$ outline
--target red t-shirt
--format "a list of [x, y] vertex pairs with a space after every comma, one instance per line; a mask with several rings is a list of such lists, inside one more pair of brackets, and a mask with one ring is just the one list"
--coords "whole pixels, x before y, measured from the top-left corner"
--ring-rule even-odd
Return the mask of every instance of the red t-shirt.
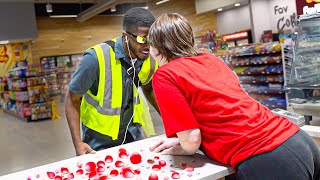
[[210, 54], [201, 54], [197, 56], [177, 58], [162, 66], [157, 70], [153, 77], [153, 87], [160, 110], [166, 132], [167, 137], [175, 137], [177, 132], [196, 128], [200, 128], [201, 132], [203, 149], [207, 156], [222, 163], [231, 165], [235, 168], [238, 163], [252, 156], [273, 150], [297, 132], [300, 128], [285, 118], [277, 116], [264, 106], [253, 99], [241, 88], [238, 77], [221, 60]]

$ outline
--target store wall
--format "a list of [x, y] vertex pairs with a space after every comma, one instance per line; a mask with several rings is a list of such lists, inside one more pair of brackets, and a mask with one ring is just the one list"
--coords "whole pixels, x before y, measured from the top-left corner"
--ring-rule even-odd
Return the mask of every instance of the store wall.
[[247, 6], [241, 6], [241, 7], [228, 10], [217, 13], [217, 25], [218, 23], [217, 32], [220, 34], [228, 34], [244, 30], [252, 29], [251, 28], [250, 14], [249, 5], [245, 5]]
[[103, 17], [99, 16], [88, 20], [84, 22], [79, 22], [72, 18], [38, 18], [37, 20], [39, 37], [32, 42], [32, 51], [33, 63], [39, 63], [42, 56], [49, 56], [82, 53], [88, 48], [94, 45], [108, 40], [119, 35], [122, 29], [122, 17], [117, 16], [109, 17]]
[[[122, 30], [122, 17], [118, 16], [97, 16], [84, 22], [78, 22], [72, 18], [55, 19], [51, 18], [38, 18], [37, 20], [39, 37], [32, 42], [32, 51], [33, 63], [39, 63], [42, 56], [62, 55], [65, 54], [81, 53], [87, 49], [87, 48], [104, 41], [108, 40], [121, 34]], [[189, 20], [192, 26], [196, 37], [207, 31], [216, 29], [216, 17], [214, 13], [205, 13], [200, 15], [196, 15], [194, 0], [173, 0], [159, 5], [155, 5], [155, 1], [149, 1], [148, 4], [149, 10], [157, 17], [164, 13], [175, 12], [179, 12]]]
[[296, 0], [251, 0], [252, 10], [252, 14], [254, 30], [254, 35], [256, 42], [258, 42], [264, 30], [272, 30], [275, 34], [280, 30], [288, 30], [293, 31], [295, 27], [296, 5]]

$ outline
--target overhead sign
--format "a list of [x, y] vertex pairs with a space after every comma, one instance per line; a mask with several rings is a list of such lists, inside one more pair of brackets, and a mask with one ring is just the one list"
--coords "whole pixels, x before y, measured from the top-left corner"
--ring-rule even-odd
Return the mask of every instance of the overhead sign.
[[249, 38], [248, 37], [248, 32], [239, 32], [237, 33], [225, 35], [223, 36], [223, 40], [226, 41], [234, 40], [239, 39]]
[[[304, 10], [306, 14], [307, 13], [311, 13], [313, 10], [313, 13], [316, 9], [314, 9], [316, 4], [320, 3], [320, 0], [296, 0], [296, 3], [297, 15], [301, 15], [304, 14]], [[316, 7], [317, 8], [317, 5]]]

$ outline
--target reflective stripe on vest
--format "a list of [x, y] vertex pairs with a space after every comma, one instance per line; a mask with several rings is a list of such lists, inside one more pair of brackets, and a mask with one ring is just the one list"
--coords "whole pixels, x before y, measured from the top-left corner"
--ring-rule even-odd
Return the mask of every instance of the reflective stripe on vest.
[[[101, 54], [102, 52], [105, 66], [105, 81], [104, 92], [103, 105], [101, 106], [98, 101], [94, 99], [88, 94], [84, 94], [84, 97], [87, 102], [96, 108], [99, 113], [107, 115], [120, 115], [121, 111], [121, 104], [116, 104], [114, 108], [112, 106], [112, 100], [114, 89], [115, 88], [111, 85], [115, 85], [114, 84], [112, 80], [112, 75], [114, 75], [113, 71], [116, 70], [111, 67], [113, 63], [111, 62], [110, 55], [110, 46], [104, 43], [97, 46], [94, 47], [98, 57], [100, 52]], [[122, 85], [121, 88], [122, 90]], [[121, 96], [122, 98], [122, 93]]]

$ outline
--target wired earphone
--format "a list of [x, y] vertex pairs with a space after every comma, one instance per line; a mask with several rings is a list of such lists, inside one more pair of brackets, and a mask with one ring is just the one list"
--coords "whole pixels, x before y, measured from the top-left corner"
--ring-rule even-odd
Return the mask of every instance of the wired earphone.
[[[131, 55], [131, 53], [129, 45], [129, 40], [126, 34], [125, 39], [125, 40], [127, 47], [128, 51], [131, 62], [131, 63], [133, 70], [133, 75], [132, 82], [133, 86], [135, 86], [134, 82], [135, 82], [136, 71], [135, 67], [135, 63]], [[133, 111], [132, 115], [126, 127], [124, 138], [121, 144], [122, 145], [123, 145], [126, 139], [127, 134], [128, 130], [130, 124], [133, 119], [135, 112], [135, 106], [133, 105]], [[133, 104], [136, 102], [138, 101], [139, 96], [137, 95], [133, 101]], [[138, 90], [140, 81], [138, 81], [136, 89]]]

